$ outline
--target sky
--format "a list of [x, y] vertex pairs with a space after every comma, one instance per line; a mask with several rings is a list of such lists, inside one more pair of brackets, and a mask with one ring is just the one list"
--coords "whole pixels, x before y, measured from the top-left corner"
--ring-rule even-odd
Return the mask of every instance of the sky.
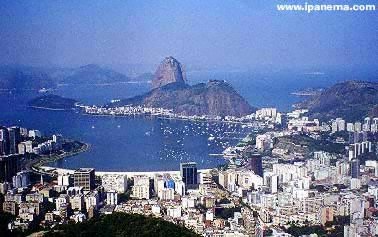
[[[227, 66], [243, 68], [274, 67], [286, 67], [291, 68], [312, 66], [316, 67], [331, 66], [339, 67], [352, 66], [362, 66], [375, 67], [378, 63], [378, 12], [317, 12], [309, 14], [302, 12], [281, 12], [276, 10], [276, 3], [305, 3], [299, 0], [193, 0], [189, 1], [161, 0], [98, 0], [82, 1], [66, 0], [62, 1], [38, 0], [1, 0], [0, 9], [0, 64], [22, 64], [36, 66], [53, 66], [72, 67], [93, 63], [118, 67], [129, 64], [156, 64], [170, 54], [186, 65], [207, 68]], [[377, 4], [377, 0], [329, 0], [307, 1], [317, 3], [373, 3]]]

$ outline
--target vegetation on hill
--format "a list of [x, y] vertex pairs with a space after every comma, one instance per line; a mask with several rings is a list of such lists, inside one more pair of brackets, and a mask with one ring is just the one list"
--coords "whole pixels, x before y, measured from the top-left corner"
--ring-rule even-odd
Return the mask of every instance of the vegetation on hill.
[[111, 104], [110, 106], [133, 105], [142, 105], [150, 107], [157, 107], [171, 109], [176, 113], [187, 115], [201, 115], [224, 116], [228, 115], [233, 116], [243, 116], [254, 112], [256, 109], [249, 105], [247, 101], [234, 90], [231, 85], [223, 81], [216, 81], [214, 80], [207, 83], [202, 83], [191, 86], [180, 83], [171, 83], [153, 90], [143, 95], [134, 97], [129, 99], [121, 100], [120, 102]]
[[186, 228], [158, 218], [148, 217], [142, 215], [121, 213], [113, 213], [113, 214], [101, 216], [101, 217], [92, 219], [86, 222], [74, 224], [61, 225], [46, 233], [45, 236], [62, 236], [73, 237], [78, 236], [82, 237], [91, 236], [89, 237], [98, 236], [121, 236], [156, 237], [175, 237], [198, 236], [197, 234]]
[[57, 95], [53, 95], [49, 94], [50, 95], [46, 95], [39, 97], [38, 97], [29, 101], [28, 105], [32, 107], [44, 108], [48, 109], [67, 110], [71, 109], [75, 107], [76, 100], [62, 97]]
[[286, 228], [286, 232], [296, 237], [305, 235], [316, 234], [319, 236], [326, 236], [327, 233], [322, 226], [318, 225], [314, 226], [301, 226], [293, 224], [287, 229]]
[[215, 211], [215, 216], [224, 219], [226, 219], [234, 217], [234, 213], [237, 212], [241, 212], [241, 207], [235, 207], [233, 208], [216, 208]]
[[326, 120], [338, 117], [342, 117], [348, 121], [355, 121], [360, 120], [367, 116], [378, 116], [378, 83], [374, 82], [354, 81], [346, 81], [335, 85], [319, 94], [309, 98], [309, 99], [299, 104], [298, 107], [308, 109], [310, 117], [318, 118]]
[[12, 215], [8, 213], [2, 212], [0, 212], [0, 236], [11, 236], [11, 232], [8, 229], [8, 223], [12, 221], [15, 217]]
[[344, 226], [350, 224], [350, 220], [349, 216], [334, 216], [334, 221], [330, 222], [326, 222], [324, 226], [322, 225], [307, 225], [301, 226], [294, 222], [288, 223], [290, 224], [288, 228], [282, 228], [286, 231], [285, 232], [290, 234], [296, 237], [305, 235], [316, 234], [319, 236], [325, 236], [334, 237], [343, 236], [344, 234]]
[[318, 140], [303, 134], [301, 135], [292, 135], [280, 137], [276, 138], [274, 147], [277, 148], [286, 149], [294, 153], [300, 153], [309, 156], [312, 152], [317, 151], [323, 151], [331, 153], [335, 153], [339, 154], [344, 152], [344, 145], [342, 144], [334, 143], [323, 138]]

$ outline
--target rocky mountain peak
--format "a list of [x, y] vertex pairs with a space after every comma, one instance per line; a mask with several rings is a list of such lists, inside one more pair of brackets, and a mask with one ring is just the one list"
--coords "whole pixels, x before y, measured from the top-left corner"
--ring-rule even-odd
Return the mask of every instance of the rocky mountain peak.
[[160, 64], [157, 69], [155, 73], [154, 78], [152, 81], [152, 89], [155, 89], [166, 85], [172, 83], [176, 83], [185, 84], [185, 77], [181, 63], [178, 60], [171, 56], [169, 56], [164, 59]]

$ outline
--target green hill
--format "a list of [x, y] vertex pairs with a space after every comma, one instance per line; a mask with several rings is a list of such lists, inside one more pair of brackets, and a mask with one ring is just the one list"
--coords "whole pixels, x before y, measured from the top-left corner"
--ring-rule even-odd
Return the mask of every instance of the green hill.
[[308, 109], [310, 117], [323, 119], [326, 120], [333, 119], [340, 116], [348, 121], [355, 121], [360, 120], [367, 116], [373, 117], [378, 116], [378, 83], [374, 82], [356, 81], [347, 81], [345, 82], [339, 83], [324, 91], [318, 95], [311, 97], [307, 100], [299, 104], [298, 107]]
[[69, 110], [74, 108], [77, 101], [73, 99], [66, 98], [56, 95], [48, 94], [50, 95], [46, 95], [39, 97], [35, 98], [28, 102], [28, 106], [36, 108], [50, 109], [59, 110]]
[[287, 135], [289, 136], [284, 136], [276, 138], [274, 145], [275, 148], [286, 149], [290, 151], [290, 152], [303, 154], [306, 157], [312, 156], [312, 153], [316, 151], [325, 151], [331, 153], [338, 154], [342, 154], [346, 151], [343, 144], [334, 143], [329, 141], [323, 136], [320, 140], [316, 140], [306, 135]]
[[234, 90], [231, 85], [224, 81], [211, 80], [207, 83], [200, 83], [192, 86], [181, 83], [171, 83], [152, 90], [145, 94], [131, 98], [122, 100], [120, 102], [112, 104], [108, 106], [141, 105], [149, 107], [159, 107], [174, 110], [175, 113], [187, 115], [201, 115], [224, 116], [228, 115], [233, 116], [244, 116], [257, 110], [255, 108], [249, 105], [247, 101]]
[[200, 236], [190, 230], [182, 226], [176, 225], [158, 218], [148, 217], [142, 215], [121, 213], [112, 213], [114, 214], [102, 216], [96, 219], [92, 219], [86, 222], [75, 224], [70, 224], [59, 226], [45, 234], [45, 236], [62, 236], [73, 237], [77, 236], [84, 237], [88, 236], [92, 237], [97, 236], [118, 236], [159, 237], [175, 237], [173, 236], [181, 237]]

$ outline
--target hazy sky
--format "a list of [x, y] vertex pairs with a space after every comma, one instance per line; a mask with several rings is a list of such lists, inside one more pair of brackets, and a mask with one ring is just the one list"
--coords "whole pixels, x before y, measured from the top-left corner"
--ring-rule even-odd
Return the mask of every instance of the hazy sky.
[[[186, 0], [176, 1], [172, 0], [130, 1], [126, 0], [80, 1], [27, 0], [23, 1], [1, 0], [0, 9], [0, 63], [15, 63], [31, 65], [45, 65], [76, 66], [91, 63], [110, 65], [135, 64], [155, 64], [161, 61], [165, 56], [172, 55], [187, 65], [203, 65], [207, 67], [223, 65], [237, 66], [249, 68], [270, 65], [278, 67], [298, 67], [311, 65], [320, 66], [360, 65], [369, 66], [377, 65], [378, 53], [378, 12], [360, 12], [350, 13], [322, 12], [318, 13], [280, 12], [276, 11], [276, 3], [293, 2], [303, 3], [306, 1], [274, 0]], [[318, 3], [352, 2], [377, 3], [377, 0], [353, 1], [332, 0], [327, 1], [319, 0]]]

